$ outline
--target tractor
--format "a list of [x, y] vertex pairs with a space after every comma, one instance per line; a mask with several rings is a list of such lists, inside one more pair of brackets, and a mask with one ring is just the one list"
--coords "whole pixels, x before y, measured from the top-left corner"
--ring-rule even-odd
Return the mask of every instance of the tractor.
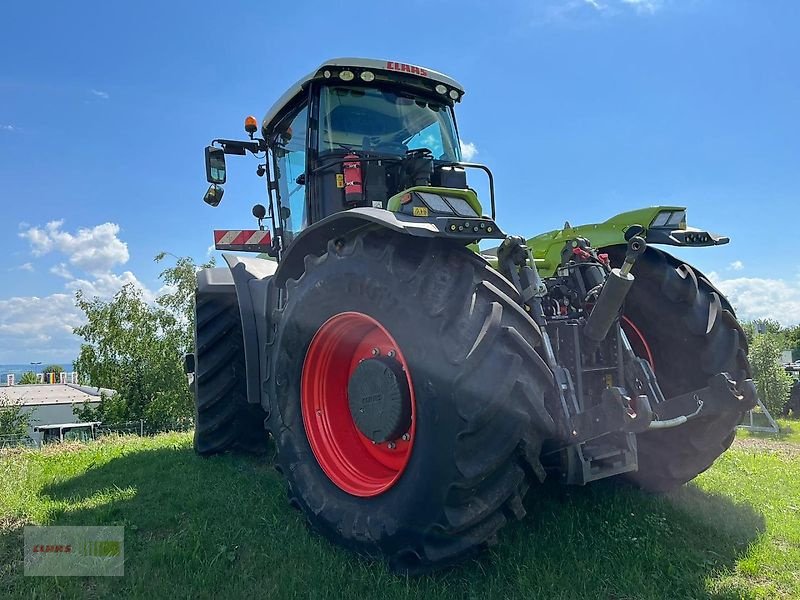
[[[227, 267], [202, 270], [197, 274], [194, 352], [186, 360], [187, 373], [192, 373], [196, 405], [195, 450], [202, 456], [229, 451], [261, 452], [273, 439], [276, 469], [286, 477], [289, 500], [324, 537], [361, 555], [386, 561], [398, 573], [420, 573], [455, 564], [493, 543], [505, 522], [525, 516], [524, 498], [548, 478], [578, 486], [610, 477], [656, 493], [677, 488], [708, 468], [733, 442], [735, 425], [757, 401], [747, 358], [747, 342], [730, 304], [702, 273], [654, 245], [715, 246], [729, 239], [687, 225], [685, 207], [661, 206], [621, 214], [604, 223], [564, 228], [527, 239], [504, 232], [497, 224], [493, 176], [488, 166], [463, 161], [454, 109], [465, 93], [459, 82], [434, 70], [395, 61], [345, 58], [327, 61], [295, 84], [269, 109], [260, 126], [253, 116], [245, 119], [246, 140], [215, 139], [206, 149], [207, 205], [218, 206], [226, 179], [226, 155], [255, 155], [257, 175], [265, 178], [268, 203], [254, 205], [255, 228], [214, 231], [216, 249], [225, 251]], [[468, 185], [467, 173], [488, 179], [488, 204]]]

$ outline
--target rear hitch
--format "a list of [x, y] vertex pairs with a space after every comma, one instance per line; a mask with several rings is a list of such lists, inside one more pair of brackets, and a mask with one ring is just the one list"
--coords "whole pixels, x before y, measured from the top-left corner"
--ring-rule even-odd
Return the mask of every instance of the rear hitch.
[[648, 428], [652, 430], [676, 427], [696, 418], [715, 417], [721, 414], [733, 412], [737, 413], [746, 411], [754, 407], [757, 401], [756, 390], [751, 378], [738, 383], [728, 373], [719, 373], [709, 379], [708, 385], [704, 388], [670, 398], [655, 407], [655, 418]]
[[653, 420], [653, 414], [648, 397], [644, 395], [639, 395], [634, 402], [622, 387], [610, 387], [603, 391], [601, 403], [575, 415], [572, 420], [572, 429], [569, 444], [585, 442], [606, 435], [610, 432], [640, 433], [647, 430]]

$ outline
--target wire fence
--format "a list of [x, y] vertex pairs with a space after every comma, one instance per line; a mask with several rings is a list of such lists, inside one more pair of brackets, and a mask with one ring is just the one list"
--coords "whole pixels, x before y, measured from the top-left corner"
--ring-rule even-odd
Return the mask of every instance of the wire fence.
[[102, 423], [95, 428], [95, 437], [100, 437], [110, 435], [122, 435], [129, 434], [143, 436], [150, 436], [169, 431], [188, 431], [194, 427], [194, 422], [190, 419], [171, 422], [163, 422], [155, 423], [142, 420], [111, 424], [106, 424]]
[[38, 443], [27, 435], [4, 435], [0, 437], [0, 449], [11, 448], [34, 448], [38, 447]]
[[118, 435], [153, 436], [163, 432], [174, 431], [184, 432], [193, 429], [195, 423], [190, 419], [171, 422], [150, 422], [142, 420], [119, 423], [102, 423], [98, 424], [86, 423], [69, 424], [72, 426], [49, 430], [51, 431], [32, 437], [26, 434], [20, 435], [0, 435], [0, 449], [17, 448], [39, 448], [44, 445], [48, 445], [71, 441], [88, 441], [105, 437]]

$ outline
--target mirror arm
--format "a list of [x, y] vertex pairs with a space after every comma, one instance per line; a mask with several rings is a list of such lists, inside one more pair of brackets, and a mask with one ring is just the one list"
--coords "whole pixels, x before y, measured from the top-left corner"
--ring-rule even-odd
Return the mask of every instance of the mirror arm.
[[256, 154], [267, 149], [266, 141], [261, 139], [257, 139], [250, 141], [233, 140], [223, 139], [216, 139], [212, 141], [212, 145], [216, 144], [220, 144], [225, 154], [245, 156], [247, 151]]

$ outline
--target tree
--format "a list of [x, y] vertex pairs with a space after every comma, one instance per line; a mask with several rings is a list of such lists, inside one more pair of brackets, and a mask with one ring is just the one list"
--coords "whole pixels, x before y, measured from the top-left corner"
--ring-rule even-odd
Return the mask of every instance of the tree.
[[772, 415], [781, 414], [788, 398], [793, 381], [792, 377], [784, 370], [781, 364], [781, 353], [783, 349], [783, 336], [769, 332], [756, 335], [750, 345], [749, 358], [759, 397]]
[[757, 319], [741, 323], [749, 345], [754, 341], [756, 335], [765, 334], [770, 334], [774, 336], [782, 347], [785, 343], [787, 330], [784, 330], [780, 323], [772, 319]]
[[32, 411], [26, 411], [22, 405], [10, 401], [5, 394], [0, 393], [0, 436], [27, 436], [28, 430], [31, 424], [33, 414]]
[[[86, 315], [86, 324], [76, 328], [75, 333], [85, 339], [74, 367], [90, 385], [115, 390], [115, 394], [103, 397], [97, 410], [86, 406], [75, 410], [81, 420], [97, 420], [112, 424], [142, 419], [155, 427], [165, 427], [193, 416], [193, 402], [188, 382], [183, 370], [183, 355], [191, 349], [193, 327], [193, 300], [197, 267], [192, 258], [177, 258], [175, 265], [164, 270], [160, 275], [165, 291], [151, 304], [143, 299], [141, 290], [130, 284], [123, 287], [111, 300], [89, 299], [79, 290], [76, 296], [76, 304]], [[161, 253], [155, 259], [159, 263], [167, 254]], [[213, 262], [201, 267], [212, 266]]]
[[36, 384], [38, 381], [35, 373], [31, 371], [27, 371], [22, 374], [18, 383], [24, 385]]
[[792, 360], [800, 360], [800, 325], [797, 325], [786, 330], [786, 336], [787, 346], [792, 352]]

